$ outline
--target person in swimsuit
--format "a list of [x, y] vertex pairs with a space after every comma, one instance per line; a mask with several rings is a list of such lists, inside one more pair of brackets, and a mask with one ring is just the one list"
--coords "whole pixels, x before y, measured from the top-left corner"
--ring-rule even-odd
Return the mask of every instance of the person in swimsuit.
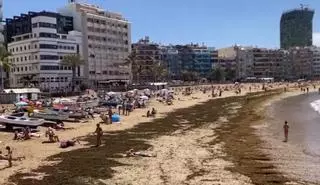
[[289, 128], [288, 123], [286, 120], [284, 125], [284, 127], [283, 125], [285, 139], [284, 142], [287, 142], [288, 140], [288, 136]]
[[101, 138], [103, 134], [102, 127], [101, 129], [100, 124], [97, 124], [96, 127], [95, 133], [97, 136], [97, 140], [96, 147], [100, 146], [101, 144]]

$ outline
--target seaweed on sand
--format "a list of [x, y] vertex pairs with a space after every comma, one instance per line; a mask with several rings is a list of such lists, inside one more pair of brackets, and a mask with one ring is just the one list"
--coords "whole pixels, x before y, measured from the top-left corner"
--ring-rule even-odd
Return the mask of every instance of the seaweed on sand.
[[[124, 153], [131, 148], [139, 150], [145, 150], [151, 147], [146, 141], [159, 136], [172, 134], [177, 130], [182, 128], [186, 131], [199, 127], [209, 122], [214, 122], [218, 120], [220, 116], [228, 114], [228, 105], [235, 102], [240, 102], [246, 104], [232, 121], [235, 124], [223, 124], [220, 130], [219, 140], [225, 142], [226, 146], [225, 150], [228, 155], [228, 160], [232, 160], [236, 165], [232, 170], [242, 173], [252, 178], [253, 182], [268, 182], [272, 180], [282, 182], [286, 180], [278, 173], [269, 173], [267, 178], [263, 178], [266, 174], [253, 173], [257, 171], [257, 167], [264, 168], [258, 160], [246, 159], [243, 157], [252, 152], [253, 156], [261, 156], [258, 150], [258, 145], [262, 142], [254, 135], [250, 124], [241, 120], [246, 120], [255, 114], [248, 110], [252, 110], [251, 106], [259, 103], [259, 98], [250, 100], [250, 98], [260, 94], [261, 93], [248, 95], [247, 98], [241, 97], [232, 97], [213, 100], [206, 103], [188, 108], [178, 110], [168, 114], [165, 118], [157, 119], [151, 122], [142, 123], [128, 130], [110, 132], [106, 132], [103, 137], [103, 146], [96, 148], [86, 148], [65, 152], [49, 157], [47, 161], [62, 161], [53, 165], [46, 165], [42, 166], [28, 174], [19, 173], [10, 177], [9, 181], [19, 184], [27, 184], [40, 185], [44, 184], [57, 185], [73, 185], [104, 184], [98, 179], [107, 179], [112, 177], [115, 172], [111, 169], [114, 167], [129, 165], [117, 162], [116, 158], [120, 158], [119, 154]], [[93, 146], [95, 142], [95, 136], [88, 136], [85, 139]], [[46, 174], [42, 179], [31, 178], [36, 174]], [[244, 144], [236, 140], [240, 137], [246, 137]], [[233, 131], [228, 134], [222, 134], [224, 129]], [[181, 119], [187, 120], [187, 122], [181, 122]], [[271, 170], [267, 166], [265, 170]], [[248, 144], [248, 149], [241, 149], [247, 147]]]

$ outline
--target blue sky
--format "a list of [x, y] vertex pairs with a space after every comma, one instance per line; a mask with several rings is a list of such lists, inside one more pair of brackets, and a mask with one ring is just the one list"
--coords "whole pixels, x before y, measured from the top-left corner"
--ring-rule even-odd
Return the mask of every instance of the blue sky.
[[[314, 32], [320, 32], [320, 17], [317, 13], [320, 8], [320, 0], [215, 0], [87, 0], [88, 3], [94, 3], [108, 10], [122, 13], [128, 19], [132, 22], [132, 40], [136, 41], [147, 34], [153, 41], [164, 44], [172, 43], [173, 44], [202, 43], [219, 48], [230, 46], [234, 44], [251, 45], [274, 48], [279, 47], [279, 24], [281, 13], [285, 10], [299, 7], [301, 3], [306, 4], [315, 9], [316, 13], [314, 19]], [[66, 4], [67, 0], [4, 0], [4, 17], [9, 17], [30, 11], [34, 11], [49, 10], [54, 11], [58, 8]], [[316, 37], [320, 40], [320, 34]]]

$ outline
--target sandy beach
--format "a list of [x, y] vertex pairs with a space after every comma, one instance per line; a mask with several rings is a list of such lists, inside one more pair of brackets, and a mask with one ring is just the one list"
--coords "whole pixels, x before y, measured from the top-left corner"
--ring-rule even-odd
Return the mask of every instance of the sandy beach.
[[[173, 105], [169, 106], [154, 100], [150, 102], [149, 109], [155, 107], [158, 112], [156, 120], [141, 116], [146, 114], [147, 109], [138, 109], [122, 119], [121, 124], [101, 125], [104, 131], [103, 146], [99, 148], [91, 148], [94, 144], [94, 136], [87, 136], [95, 130], [95, 124], [100, 122], [100, 118], [84, 123], [69, 123], [65, 125], [74, 129], [56, 132], [62, 140], [77, 137], [81, 140], [81, 145], [66, 149], [60, 149], [57, 144], [40, 144], [47, 139], [43, 137], [21, 142], [12, 141], [12, 133], [0, 132], [1, 149], [6, 145], [14, 146], [14, 155], [28, 158], [10, 168], [6, 168], [4, 163], [0, 175], [0, 184], [48, 184], [48, 182], [59, 184], [128, 184], [178, 184], [250, 184], [255, 183], [254, 177], [235, 170], [229, 170], [237, 167], [237, 162], [233, 161], [231, 154], [225, 151], [230, 151], [230, 144], [238, 143], [223, 137], [227, 135], [224, 126], [229, 127], [234, 118], [241, 116], [240, 112], [248, 114], [249, 109], [245, 99], [240, 97], [230, 97], [236, 94], [232, 91], [223, 93], [223, 99], [216, 100], [204, 93], [198, 91], [190, 96], [177, 95]], [[150, 152], [156, 154], [156, 158], [128, 158], [120, 157], [123, 153], [131, 148]], [[296, 90], [280, 96], [280, 99], [301, 93]], [[279, 182], [288, 181], [281, 174], [273, 173], [279, 176]], [[248, 85], [242, 89], [242, 95], [248, 92]], [[204, 102], [215, 101], [209, 105], [204, 107]], [[70, 180], [60, 179], [65, 175]], [[260, 91], [260, 87], [251, 91]], [[73, 170], [75, 164], [80, 167]], [[254, 102], [255, 106], [262, 102]], [[258, 118], [252, 116], [252, 120]]]

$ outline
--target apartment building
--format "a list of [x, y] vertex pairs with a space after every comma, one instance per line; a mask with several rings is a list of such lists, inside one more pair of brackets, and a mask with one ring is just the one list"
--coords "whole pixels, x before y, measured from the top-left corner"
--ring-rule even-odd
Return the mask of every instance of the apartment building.
[[[72, 70], [70, 66], [64, 66], [60, 64], [63, 56], [77, 53], [81, 55], [81, 38], [82, 36], [80, 32], [73, 31], [73, 21], [72, 17], [67, 17], [56, 13], [42, 11], [44, 12], [30, 12], [16, 16], [10, 19], [6, 19], [6, 38], [8, 42], [8, 51], [12, 53], [9, 59], [14, 66], [11, 68], [10, 75], [10, 85], [12, 88], [29, 86], [29, 85], [37, 87], [44, 91], [53, 92], [63, 92], [71, 90]], [[76, 70], [76, 75], [78, 78], [76, 84], [80, 85], [83, 74], [83, 69], [79, 66]]]
[[236, 75], [235, 73], [237, 79], [244, 79], [248, 77], [252, 77], [253, 75], [252, 71], [253, 65], [253, 52], [252, 47], [236, 46], [238, 45], [219, 49], [218, 52], [219, 61], [218, 63], [221, 68], [235, 71]]
[[107, 87], [113, 84], [123, 84], [129, 82], [131, 70], [130, 65], [126, 64], [126, 59], [131, 51], [131, 23], [120, 14], [107, 11], [98, 7], [98, 6], [71, 1], [68, 5], [57, 11], [63, 15], [73, 17], [74, 27], [76, 31], [82, 32], [83, 53], [83, 57], [87, 64], [84, 68], [84, 74], [89, 85], [94, 88]]
[[161, 46], [161, 54], [162, 54], [161, 58], [166, 64], [167, 65], [168, 77], [169, 80], [179, 80], [181, 75], [182, 70], [182, 66], [180, 57], [178, 49], [174, 46], [172, 45], [168, 45], [170, 46]]
[[281, 48], [284, 49], [288, 49], [292, 47], [301, 47], [312, 46], [312, 39], [313, 33], [312, 35], [313, 27], [313, 19], [315, 12], [314, 10], [309, 8], [302, 5], [301, 8], [290, 10], [287, 11], [282, 14], [280, 22], [280, 40]]
[[288, 60], [287, 52], [286, 52], [282, 50], [275, 49], [257, 48], [252, 48], [254, 60], [253, 63], [253, 76], [259, 78], [273, 78], [277, 80], [280, 80], [286, 78], [286, 71], [285, 67]]
[[292, 67], [292, 74], [293, 78], [298, 79], [308, 79], [312, 78], [312, 68], [318, 63], [314, 63], [314, 66], [313, 63], [313, 52], [311, 48], [309, 47], [295, 47], [289, 49], [289, 59], [291, 63]]
[[133, 82], [138, 83], [140, 83], [153, 82], [157, 80], [155, 75], [156, 75], [154, 70], [157, 65], [162, 65], [161, 54], [161, 49], [159, 45], [155, 43], [151, 42], [149, 37], [144, 37], [146, 38], [141, 39], [136, 43], [132, 44], [132, 54], [135, 58], [135, 62], [132, 66], [133, 78]]

